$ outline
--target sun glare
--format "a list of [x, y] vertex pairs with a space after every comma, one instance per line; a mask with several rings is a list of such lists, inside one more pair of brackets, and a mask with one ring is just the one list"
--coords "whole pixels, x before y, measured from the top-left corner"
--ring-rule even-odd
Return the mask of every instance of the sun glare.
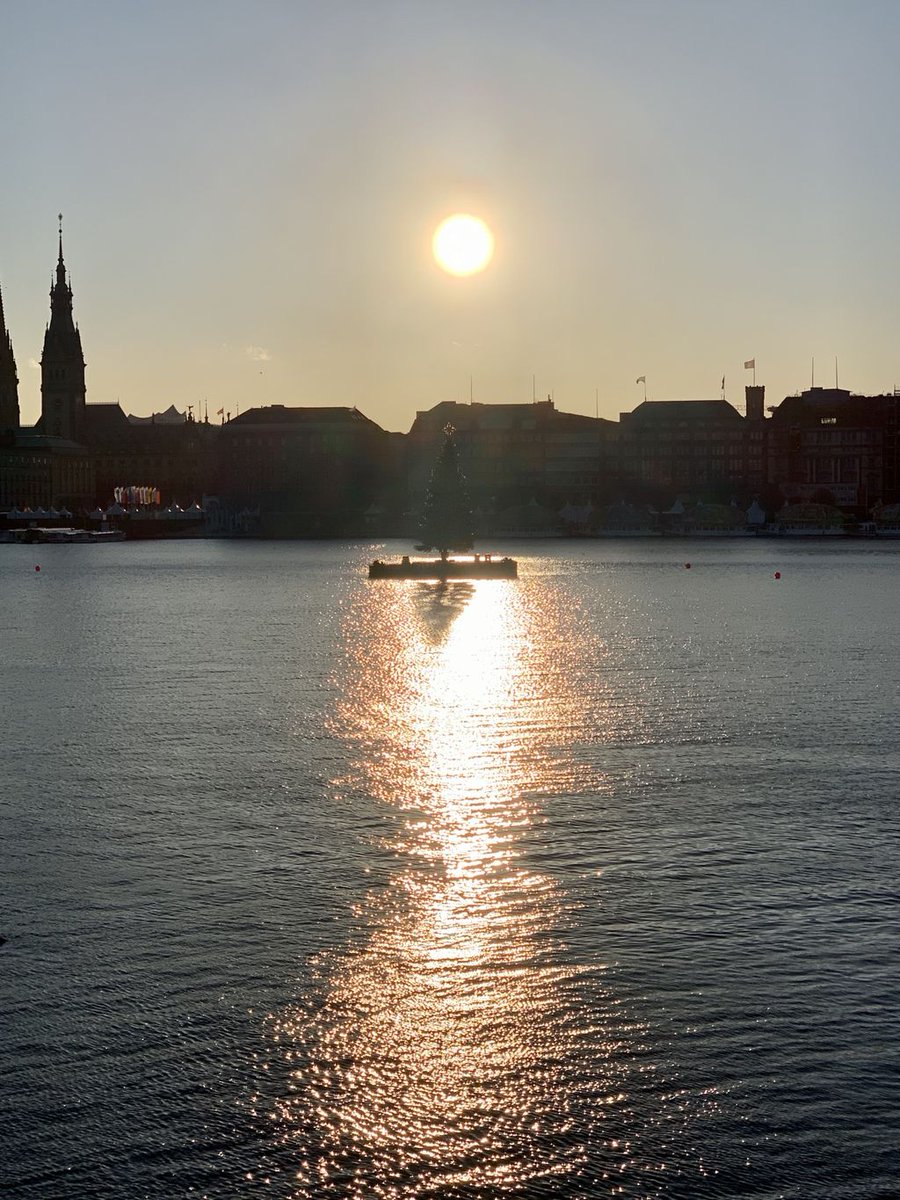
[[494, 249], [494, 238], [488, 226], [479, 218], [466, 214], [455, 214], [445, 219], [435, 231], [432, 244], [434, 257], [439, 266], [449, 273], [458, 276], [467, 276], [483, 270], [490, 263]]

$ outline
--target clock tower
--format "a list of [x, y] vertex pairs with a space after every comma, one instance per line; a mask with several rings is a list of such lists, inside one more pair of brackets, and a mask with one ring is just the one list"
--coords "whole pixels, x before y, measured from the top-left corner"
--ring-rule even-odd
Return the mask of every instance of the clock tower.
[[73, 320], [72, 307], [72, 290], [67, 279], [62, 242], [62, 217], [60, 213], [59, 252], [55, 281], [50, 290], [51, 316], [45, 334], [41, 364], [42, 411], [40, 425], [42, 433], [78, 442], [83, 437], [86, 396], [85, 369], [80, 333]]

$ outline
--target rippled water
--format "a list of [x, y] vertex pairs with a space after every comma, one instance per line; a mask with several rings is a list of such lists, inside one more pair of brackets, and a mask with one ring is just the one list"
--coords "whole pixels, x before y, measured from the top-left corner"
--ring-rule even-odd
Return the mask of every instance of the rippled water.
[[0, 988], [2, 1011], [0, 1182], [11, 1197], [476, 1197], [886, 1197], [900, 1194], [900, 870], [897, 865], [900, 683], [900, 545], [741, 542], [521, 544], [519, 581], [437, 585], [365, 580], [371, 546], [204, 543], [0, 549], [3, 766]]

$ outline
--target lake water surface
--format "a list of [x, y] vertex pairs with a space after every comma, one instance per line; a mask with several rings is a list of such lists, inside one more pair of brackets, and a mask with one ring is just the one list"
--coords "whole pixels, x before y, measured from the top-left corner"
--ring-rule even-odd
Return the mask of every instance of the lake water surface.
[[17, 1200], [143, 1197], [651, 1197], [868, 1198], [900, 1195], [900, 721], [900, 544], [737, 541], [528, 543], [505, 547], [520, 559], [520, 580], [437, 585], [366, 580], [365, 563], [406, 546], [210, 542], [0, 548], [2, 911], [0, 918], [0, 1187]]

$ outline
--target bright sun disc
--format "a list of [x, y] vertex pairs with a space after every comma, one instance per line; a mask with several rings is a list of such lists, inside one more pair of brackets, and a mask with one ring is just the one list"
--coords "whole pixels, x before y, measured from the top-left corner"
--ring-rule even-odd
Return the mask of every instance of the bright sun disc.
[[434, 234], [432, 245], [435, 260], [445, 271], [458, 276], [465, 276], [483, 270], [493, 257], [494, 245], [493, 235], [485, 223], [476, 217], [465, 214], [455, 214], [441, 222]]

